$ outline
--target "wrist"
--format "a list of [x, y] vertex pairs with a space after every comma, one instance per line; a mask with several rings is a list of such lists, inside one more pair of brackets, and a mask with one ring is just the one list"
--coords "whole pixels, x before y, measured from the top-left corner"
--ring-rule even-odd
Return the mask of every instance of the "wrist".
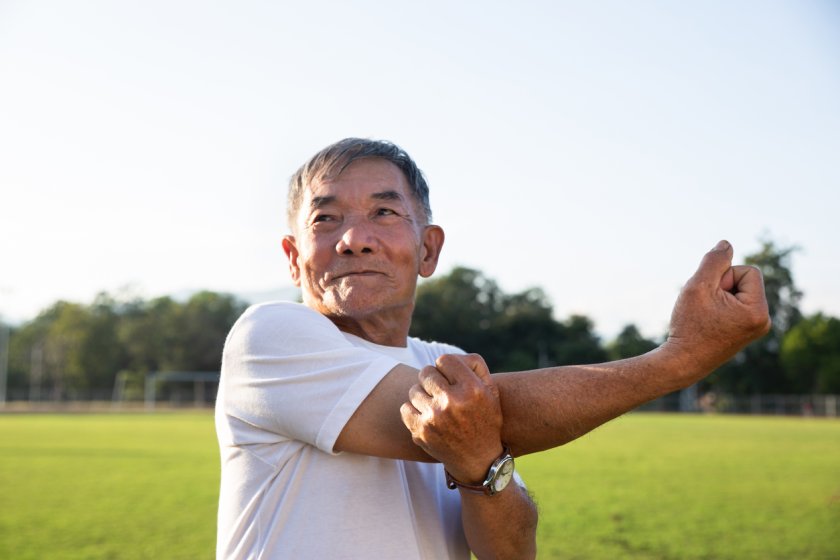
[[489, 448], [479, 453], [461, 460], [456, 463], [451, 462], [442, 464], [446, 471], [451, 477], [460, 482], [471, 485], [481, 485], [487, 475], [489, 469], [497, 458], [505, 451], [505, 447], [500, 441], [497, 446]]
[[493, 496], [501, 492], [508, 486], [514, 475], [514, 460], [510, 452], [510, 448], [505, 445], [502, 452], [490, 465], [485, 474], [483, 479], [479, 484], [467, 483], [457, 479], [448, 471], [446, 471], [446, 477], [447, 487], [453, 490], [457, 489], [474, 493], [482, 494], [488, 496]]
[[650, 398], [657, 398], [685, 388], [695, 383], [709, 373], [703, 366], [696, 354], [682, 344], [669, 338], [657, 348], [647, 353], [632, 359], [639, 360], [639, 365], [645, 373], [644, 377], [648, 380]]
[[689, 347], [688, 343], [679, 338], [669, 337], [662, 345], [645, 356], [650, 358], [654, 371], [660, 372], [659, 377], [663, 383], [662, 390], [664, 394], [683, 389], [695, 383], [710, 373], [717, 365], [709, 366], [709, 358]]

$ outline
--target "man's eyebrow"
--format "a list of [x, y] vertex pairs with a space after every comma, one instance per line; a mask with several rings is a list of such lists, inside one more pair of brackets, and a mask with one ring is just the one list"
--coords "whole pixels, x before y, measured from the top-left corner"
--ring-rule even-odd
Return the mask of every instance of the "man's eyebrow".
[[403, 196], [399, 192], [392, 190], [387, 191], [377, 192], [371, 195], [371, 198], [378, 200], [395, 201], [404, 201]]
[[[317, 210], [336, 202], [337, 197], [333, 195], [327, 195], [323, 196], [313, 196], [309, 205], [311, 211]], [[392, 201], [403, 201], [404, 199], [403, 195], [394, 190], [387, 190], [389, 191], [384, 191], [372, 193], [370, 197], [375, 200]]]
[[310, 210], [316, 210], [321, 208], [336, 201], [336, 196], [314, 196], [311, 201], [310, 206]]

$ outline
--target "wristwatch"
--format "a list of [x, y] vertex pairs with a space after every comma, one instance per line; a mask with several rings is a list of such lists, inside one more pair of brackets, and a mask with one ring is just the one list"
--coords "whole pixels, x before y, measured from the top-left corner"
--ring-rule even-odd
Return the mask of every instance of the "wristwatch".
[[485, 478], [481, 485], [472, 485], [463, 483], [454, 479], [448, 471], [445, 470], [447, 487], [454, 490], [459, 487], [475, 492], [482, 493], [489, 496], [492, 496], [504, 490], [508, 485], [513, 477], [515, 465], [513, 456], [511, 455], [509, 447], [504, 446], [504, 451], [491, 465]]

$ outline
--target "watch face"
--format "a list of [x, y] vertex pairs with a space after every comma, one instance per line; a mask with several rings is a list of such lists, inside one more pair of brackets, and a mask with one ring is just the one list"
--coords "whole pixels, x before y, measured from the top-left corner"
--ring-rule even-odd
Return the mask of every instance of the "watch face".
[[499, 466], [492, 483], [494, 493], [500, 492], [506, 488], [512, 478], [514, 470], [514, 460], [510, 457], [506, 457]]

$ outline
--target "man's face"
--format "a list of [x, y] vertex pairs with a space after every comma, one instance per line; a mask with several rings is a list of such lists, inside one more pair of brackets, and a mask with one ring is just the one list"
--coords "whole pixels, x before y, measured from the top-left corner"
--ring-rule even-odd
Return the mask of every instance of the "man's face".
[[382, 159], [368, 158], [354, 161], [336, 178], [311, 185], [305, 192], [292, 228], [295, 235], [284, 237], [283, 246], [289, 260], [292, 279], [301, 289], [305, 304], [329, 317], [357, 320], [388, 317], [393, 314], [410, 316], [413, 307], [417, 275], [428, 277], [433, 273], [443, 241], [443, 232], [436, 226], [425, 226], [422, 211], [412, 195], [405, 176], [396, 165]]

